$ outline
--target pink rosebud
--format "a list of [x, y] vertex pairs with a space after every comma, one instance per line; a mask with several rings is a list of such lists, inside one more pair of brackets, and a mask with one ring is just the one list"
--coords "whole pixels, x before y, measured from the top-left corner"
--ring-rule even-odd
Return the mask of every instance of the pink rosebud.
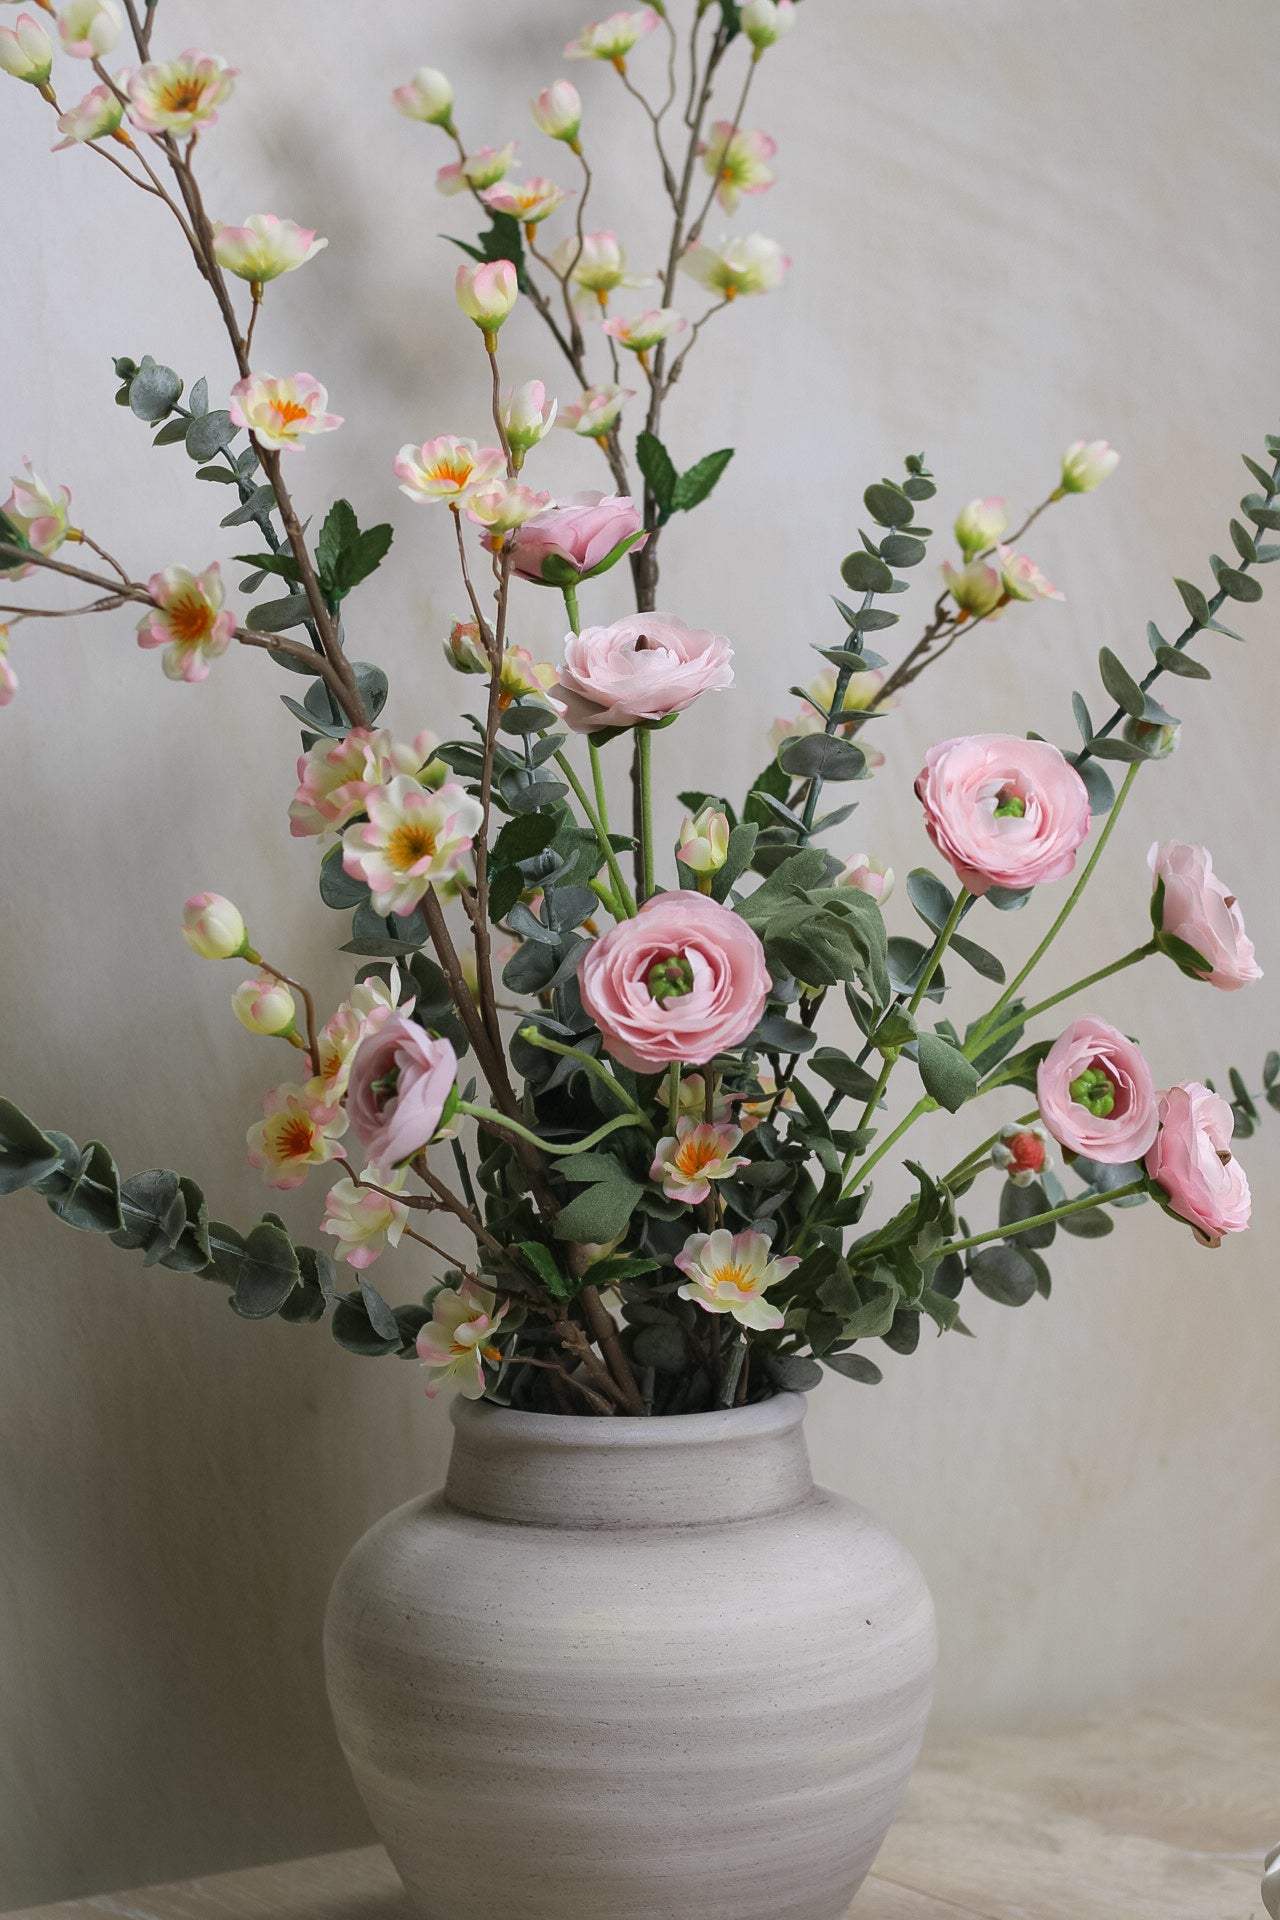
[[640, 548], [648, 536], [642, 534], [643, 519], [630, 496], [584, 492], [570, 497], [529, 520], [519, 530], [512, 549], [514, 571], [527, 580], [555, 586], [574, 585], [607, 570], [628, 551]]
[[1037, 1094], [1041, 1117], [1054, 1138], [1066, 1149], [1105, 1164], [1121, 1164], [1140, 1159], [1155, 1139], [1158, 1124], [1155, 1092], [1151, 1071], [1138, 1047], [1109, 1022], [1087, 1015], [1073, 1023], [1057, 1041], [1037, 1070]]
[[619, 1063], [641, 1073], [663, 1069], [673, 1060], [700, 1066], [744, 1039], [758, 1023], [769, 993], [770, 979], [761, 942], [741, 916], [698, 892], [682, 891], [658, 895], [589, 946], [579, 960], [578, 977], [584, 1007], [602, 1033], [606, 1049]]
[[1090, 810], [1086, 784], [1055, 745], [1003, 734], [954, 738], [931, 748], [915, 785], [931, 839], [972, 894], [985, 894], [994, 886], [1020, 891], [1072, 872], [1076, 851], [1089, 832]]
[[1199, 1240], [1211, 1247], [1220, 1246], [1222, 1234], [1245, 1231], [1250, 1223], [1251, 1195], [1245, 1171], [1230, 1151], [1234, 1122], [1228, 1102], [1195, 1081], [1179, 1084], [1158, 1096], [1159, 1133], [1145, 1160], [1146, 1171], [1166, 1196], [1170, 1211], [1190, 1225]]
[[[1160, 945], [1190, 978], [1196, 978], [1230, 992], [1262, 978], [1237, 900], [1214, 873], [1211, 857], [1206, 847], [1171, 841], [1152, 844], [1147, 861], [1154, 878], [1152, 918]], [[1178, 947], [1191, 949], [1204, 963], [1198, 966]]]
[[606, 728], [651, 724], [683, 711], [702, 695], [732, 685], [732, 649], [725, 635], [689, 627], [673, 616], [657, 613], [630, 615], [605, 628], [591, 628], [566, 636], [564, 657], [556, 683], [562, 699], [553, 701], [575, 731], [590, 732]]
[[456, 1078], [458, 1059], [449, 1041], [431, 1036], [399, 1011], [361, 1042], [351, 1063], [347, 1097], [347, 1115], [373, 1166], [388, 1169], [411, 1159], [433, 1139], [444, 1119]]

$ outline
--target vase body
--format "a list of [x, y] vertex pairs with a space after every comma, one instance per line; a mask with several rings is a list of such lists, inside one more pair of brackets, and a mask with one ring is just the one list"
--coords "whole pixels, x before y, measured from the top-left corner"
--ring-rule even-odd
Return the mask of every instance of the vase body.
[[328, 1685], [339, 1736], [370, 1817], [424, 1920], [842, 1920], [895, 1814], [916, 1758], [929, 1707], [936, 1654], [932, 1600], [911, 1555], [857, 1506], [813, 1486], [803, 1434], [804, 1399], [786, 1394], [745, 1409], [650, 1420], [532, 1415], [459, 1400], [446, 1489], [394, 1511], [356, 1545], [336, 1579], [325, 1628]]

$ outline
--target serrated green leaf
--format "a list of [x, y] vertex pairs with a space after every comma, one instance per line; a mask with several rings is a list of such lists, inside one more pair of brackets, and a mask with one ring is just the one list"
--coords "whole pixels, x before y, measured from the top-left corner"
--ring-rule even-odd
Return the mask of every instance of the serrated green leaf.
[[660, 439], [649, 431], [643, 431], [637, 436], [636, 451], [639, 468], [657, 504], [662, 522], [669, 518], [673, 510], [678, 474], [670, 455]]
[[704, 457], [683, 473], [676, 482], [672, 503], [674, 511], [691, 511], [709, 496], [734, 455], [734, 449], [721, 449]]

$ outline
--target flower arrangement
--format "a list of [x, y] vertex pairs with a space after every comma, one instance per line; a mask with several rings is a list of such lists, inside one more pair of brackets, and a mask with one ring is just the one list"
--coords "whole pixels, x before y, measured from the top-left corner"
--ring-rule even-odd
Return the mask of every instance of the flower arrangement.
[[[308, 683], [282, 702], [302, 731], [289, 831], [317, 842], [320, 898], [350, 922], [351, 994], [323, 1020], [295, 968], [258, 952], [235, 905], [207, 891], [187, 900], [182, 931], [194, 954], [251, 968], [231, 996], [241, 1026], [297, 1056], [248, 1131], [248, 1160], [277, 1191], [331, 1173], [320, 1229], [333, 1250], [299, 1245], [272, 1211], [246, 1232], [211, 1219], [195, 1181], [161, 1168], [122, 1178], [102, 1144], [79, 1145], [0, 1100], [0, 1192], [32, 1188], [61, 1219], [164, 1266], [221, 1282], [241, 1317], [328, 1323], [349, 1352], [419, 1358], [429, 1383], [523, 1409], [608, 1416], [688, 1413], [814, 1386], [825, 1368], [866, 1384], [881, 1377], [867, 1343], [914, 1351], [923, 1325], [960, 1332], [964, 1287], [1013, 1307], [1047, 1292], [1054, 1235], [1105, 1236], [1117, 1211], [1153, 1202], [1211, 1248], [1249, 1224], [1250, 1189], [1231, 1145], [1257, 1123], [1257, 1098], [1233, 1068], [1230, 1101], [1193, 1077], [1159, 1090], [1137, 1043], [1090, 1009], [1059, 1032], [1045, 1018], [1127, 966], [1168, 959], [1192, 982], [1232, 992], [1261, 977], [1238, 903], [1202, 846], [1153, 846], [1150, 937], [1073, 985], [1036, 1001], [1030, 983], [1095, 872], [1140, 772], [1175, 751], [1180, 723], [1153, 696], [1157, 680], [1209, 678], [1194, 643], [1227, 631], [1223, 608], [1262, 596], [1257, 571], [1280, 555], [1280, 437], [1268, 436], [1210, 592], [1178, 580], [1187, 622], [1172, 640], [1150, 626], [1151, 662], [1140, 678], [1107, 646], [1098, 661], [1105, 717], [1072, 697], [1079, 744], [979, 732], [933, 745], [914, 788], [946, 876], [920, 867], [904, 883], [923, 938], [887, 927], [894, 872], [841, 836], [853, 807], [828, 792], [873, 775], [872, 722], [977, 626], [1061, 597], [1020, 543], [1043, 512], [1106, 481], [1120, 457], [1102, 440], [1069, 446], [1047, 495], [1012, 533], [1004, 500], [977, 497], [959, 511], [937, 601], [896, 663], [879, 655], [933, 535], [916, 517], [938, 490], [922, 455], [871, 485], [817, 674], [772, 733], [770, 759], [738, 798], [690, 788], [677, 844], [661, 845], [654, 824], [652, 736], [733, 689], [731, 641], [658, 609], [661, 553], [672, 522], [705, 502], [733, 458], [721, 448], [680, 472], [662, 435], [675, 388], [704, 331], [748, 298], [782, 288], [790, 262], [771, 237], [708, 231], [771, 188], [778, 144], [746, 118], [763, 64], [799, 21], [799, 0], [659, 0], [586, 26], [562, 51], [629, 95], [651, 136], [670, 240], [651, 274], [593, 216], [592, 107], [565, 77], [537, 92], [529, 112], [573, 182], [515, 175], [515, 145], [471, 146], [446, 76], [426, 66], [392, 93], [393, 107], [444, 143], [438, 191], [474, 201], [481, 227], [456, 272], [456, 308], [475, 329], [492, 422], [479, 439], [445, 430], [388, 458], [388, 485], [451, 518], [462, 606], [443, 653], [481, 696], [453, 739], [388, 730], [386, 674], [348, 654], [348, 600], [387, 557], [393, 532], [339, 500], [304, 524], [282, 457], [345, 425], [316, 376], [264, 372], [256, 338], [271, 282], [316, 260], [327, 240], [277, 214], [212, 218], [196, 170], [197, 147], [234, 114], [237, 71], [207, 52], [156, 53], [157, 0], [38, 0], [0, 33], [0, 66], [47, 105], [65, 148], [104, 159], [176, 222], [224, 322], [233, 366], [218, 395], [150, 358], [116, 360], [117, 402], [232, 498], [220, 524], [244, 541], [243, 616], [228, 605], [221, 562], [136, 575], [71, 518], [71, 492], [24, 466], [0, 512], [0, 570], [11, 583], [63, 577], [95, 596], [74, 614], [138, 609], [137, 639], [174, 682], [203, 682], [235, 641]], [[1042, 886], [1062, 892], [1057, 917], [1012, 978], [974, 930], [1000, 926]], [[503, 384], [501, 342], [510, 324], [540, 328], [572, 386]], [[522, 597], [559, 595], [567, 627], [559, 659], [543, 664], [515, 641]], [[410, 1241], [433, 1263], [419, 1298], [393, 1307], [367, 1276], [386, 1250]], [[562, 499], [536, 487], [539, 443], [555, 428], [583, 441], [582, 490]], [[905, 1158], [916, 1121], [940, 1108], [963, 1119], [959, 1157], [942, 1173]], [[989, 984], [992, 1004], [960, 1028], [944, 1015], [945, 959]], [[583, 624], [594, 581], [626, 563], [637, 611], [608, 624]], [[0, 608], [0, 706], [18, 693], [9, 632], [65, 610], [20, 602]], [[900, 1148], [916, 1191], [890, 1218], [875, 1211], [873, 1173]], [[629, 757], [635, 808], [623, 831], [608, 816], [605, 756]], [[55, 58], [85, 62], [97, 84], [67, 107], [54, 86]], [[461, 1258], [430, 1237], [434, 1214], [458, 1223], [473, 1250]], [[1262, 1068], [1265, 1099], [1280, 1108], [1280, 1053]], [[602, 457], [610, 491], [587, 490]], [[107, 65], [127, 35], [132, 65]]]

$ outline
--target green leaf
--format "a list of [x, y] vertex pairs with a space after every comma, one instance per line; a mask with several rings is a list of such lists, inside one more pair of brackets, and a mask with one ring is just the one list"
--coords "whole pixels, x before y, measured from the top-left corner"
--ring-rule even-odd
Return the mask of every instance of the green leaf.
[[362, 1274], [359, 1280], [359, 1292], [371, 1325], [376, 1333], [385, 1340], [399, 1340], [399, 1328], [395, 1314], [380, 1293]]
[[934, 933], [940, 933], [954, 908], [954, 897], [944, 883], [928, 869], [917, 868], [908, 873], [907, 884], [908, 896], [916, 911]]
[[245, 525], [271, 513], [275, 505], [274, 493], [269, 485], [263, 484], [256, 487], [240, 505], [223, 517], [219, 524], [224, 527]]
[[[188, 397], [188, 411], [194, 416], [204, 416], [208, 411], [208, 380], [202, 375], [194, 384]], [[150, 4], [155, 4], [155, 0], [150, 0]]]
[[1082, 741], [1087, 742], [1093, 735], [1095, 728], [1087, 705], [1079, 692], [1073, 692], [1071, 697], [1073, 713]]
[[332, 1337], [343, 1349], [364, 1357], [379, 1357], [396, 1351], [402, 1342], [398, 1325], [394, 1338], [381, 1336], [371, 1324], [366, 1304], [360, 1293], [338, 1296], [330, 1324]]
[[880, 1383], [883, 1378], [882, 1370], [870, 1358], [854, 1353], [839, 1353], [824, 1356], [823, 1364], [833, 1371], [848, 1379], [864, 1384], [872, 1385]]
[[490, 227], [479, 236], [479, 246], [445, 235], [441, 235], [471, 258], [484, 263], [508, 258], [516, 267], [518, 282], [521, 292], [529, 291], [522, 231], [519, 221], [512, 214], [496, 213], [492, 215]]
[[1034, 1297], [1037, 1291], [1037, 1274], [1030, 1261], [1013, 1246], [996, 1246], [981, 1250], [972, 1259], [969, 1268], [969, 1276], [980, 1292], [1000, 1304], [1013, 1307], [1024, 1305]]
[[1131, 764], [1145, 761], [1151, 757], [1140, 748], [1120, 739], [1098, 736], [1088, 743], [1088, 751], [1099, 758]]
[[670, 455], [661, 440], [648, 431], [641, 431], [637, 438], [636, 449], [638, 466], [659, 508], [660, 523], [664, 523], [674, 509], [675, 495], [679, 476]]
[[727, 845], [725, 862], [712, 878], [711, 897], [721, 903], [726, 901], [733, 886], [750, 865], [755, 852], [759, 829], [754, 822], [742, 822], [732, 828]]
[[763, 1371], [771, 1383], [783, 1392], [806, 1393], [820, 1385], [823, 1377], [821, 1364], [809, 1357], [797, 1354], [778, 1354], [766, 1350], [762, 1354]]
[[282, 551], [277, 553], [239, 554], [234, 557], [239, 561], [256, 569], [260, 572], [284, 578], [294, 583], [300, 580], [300, 570], [292, 552]]
[[548, 811], [526, 813], [509, 820], [503, 827], [494, 844], [493, 859], [500, 864], [513, 864], [533, 858], [545, 850], [556, 837], [559, 822], [554, 812]]
[[250, 609], [245, 622], [246, 627], [254, 632], [276, 633], [301, 624], [310, 616], [310, 609], [306, 594], [296, 593], [283, 598], [257, 604]]
[[1104, 646], [1099, 653], [1098, 659], [1100, 675], [1104, 686], [1113, 699], [1133, 718], [1141, 719], [1145, 710], [1145, 697], [1140, 687], [1112, 650]]
[[1199, 626], [1206, 626], [1211, 616], [1207, 600], [1202, 590], [1192, 583], [1175, 578], [1174, 583], [1192, 620]]
[[1241, 559], [1251, 564], [1258, 563], [1258, 547], [1254, 538], [1242, 525], [1239, 521], [1232, 519], [1229, 524], [1229, 531], [1233, 542]]
[[[1044, 1188], [1037, 1179], [1022, 1187], [1007, 1179], [1002, 1185], [999, 1208], [999, 1224], [1016, 1230], [1018, 1223], [1050, 1210], [1050, 1203]], [[1050, 1222], [1021, 1232], [1011, 1231], [1006, 1237], [1024, 1251], [1046, 1248], [1054, 1242], [1056, 1223]]]
[[822, 1047], [815, 1050], [809, 1058], [808, 1065], [812, 1071], [844, 1095], [865, 1101], [870, 1098], [876, 1087], [876, 1080], [849, 1056], [837, 1048]]
[[1066, 1233], [1080, 1238], [1091, 1239], [1104, 1237], [1114, 1231], [1114, 1220], [1102, 1205], [1095, 1209], [1085, 1209], [1078, 1213], [1064, 1216], [1058, 1223]]
[[953, 934], [947, 950], [961, 958], [984, 978], [998, 985], [1003, 984], [1006, 977], [1004, 967], [998, 957], [977, 943], [964, 936]]
[[348, 501], [340, 499], [332, 506], [323, 524], [316, 546], [317, 567], [321, 586], [327, 598], [336, 605], [379, 566], [392, 543], [393, 529], [390, 524], [383, 524], [361, 531], [354, 510]]
[[863, 498], [868, 512], [878, 524], [896, 529], [908, 525], [914, 518], [914, 505], [903, 490], [886, 482], [871, 485], [865, 490]]
[[954, 1045], [937, 1034], [921, 1033], [918, 1038], [918, 1062], [921, 1079], [929, 1095], [948, 1111], [954, 1113], [978, 1090], [979, 1078], [977, 1070]]
[[837, 782], [862, 779], [866, 768], [866, 755], [854, 742], [823, 733], [792, 736], [784, 742], [778, 753], [778, 764], [794, 779], [818, 779]]
[[1238, 569], [1222, 566], [1217, 571], [1218, 586], [1231, 598], [1242, 603], [1258, 602], [1263, 596], [1263, 588], [1260, 581]]
[[194, 461], [200, 463], [209, 461], [234, 440], [239, 430], [234, 424], [227, 410], [215, 410], [192, 420], [185, 428], [185, 446], [188, 456]]
[[704, 457], [679, 477], [673, 493], [673, 510], [691, 511], [709, 496], [734, 455], [734, 449], [721, 449]]
[[100, 1142], [91, 1142], [82, 1152], [69, 1185], [48, 1197], [47, 1203], [56, 1216], [66, 1224], [83, 1231], [113, 1233], [122, 1227], [119, 1178], [111, 1155]]
[[894, 533], [886, 536], [880, 543], [880, 554], [891, 567], [909, 568], [918, 564], [925, 558], [927, 550], [925, 542], [913, 535]]
[[158, 364], [149, 356], [144, 356], [143, 361], [129, 383], [129, 407], [137, 417], [149, 423], [156, 423], [166, 418], [180, 397], [183, 389], [183, 381], [172, 369]]
[[894, 578], [891, 568], [876, 555], [862, 550], [856, 550], [844, 559], [840, 569], [842, 580], [853, 590], [868, 593], [887, 593], [893, 586]]
[[301, 1278], [300, 1266], [288, 1232], [264, 1219], [252, 1229], [247, 1237], [244, 1257], [231, 1302], [234, 1311], [243, 1318], [264, 1319], [276, 1314]]
[[1162, 669], [1184, 678], [1208, 681], [1212, 676], [1209, 668], [1186, 653], [1167, 645], [1162, 645], [1156, 649], [1155, 658]]
[[684, 1335], [678, 1323], [668, 1322], [644, 1326], [635, 1333], [631, 1341], [632, 1358], [640, 1367], [651, 1367], [658, 1372], [676, 1374], [683, 1372], [688, 1364], [689, 1356]]
[[176, 1247], [187, 1226], [187, 1206], [181, 1180], [177, 1174], [167, 1169], [150, 1169], [131, 1176], [122, 1183], [120, 1190], [121, 1224], [111, 1235], [113, 1244], [127, 1250], [142, 1250], [148, 1265], [157, 1264]]
[[187, 422], [181, 418], [166, 423], [153, 437], [152, 446], [159, 447], [176, 444], [184, 440], [187, 432]]
[[0, 1098], [0, 1196], [35, 1184], [49, 1175], [58, 1167], [61, 1157], [57, 1144], [9, 1100]]
[[644, 1191], [640, 1183], [621, 1175], [615, 1179], [588, 1187], [574, 1197], [557, 1217], [554, 1230], [557, 1239], [579, 1244], [604, 1243], [617, 1237], [627, 1225]]

